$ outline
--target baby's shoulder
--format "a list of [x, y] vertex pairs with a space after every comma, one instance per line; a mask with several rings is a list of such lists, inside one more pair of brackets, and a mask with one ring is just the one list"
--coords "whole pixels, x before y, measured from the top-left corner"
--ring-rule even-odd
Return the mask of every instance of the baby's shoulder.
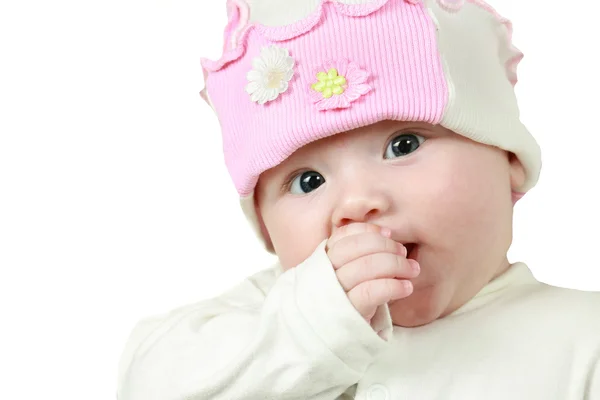
[[560, 327], [560, 331], [566, 333], [579, 334], [589, 334], [595, 336], [600, 342], [600, 292], [586, 291], [574, 289], [559, 287], [541, 283], [536, 291], [531, 293], [527, 302], [536, 312], [538, 322], [554, 328]]

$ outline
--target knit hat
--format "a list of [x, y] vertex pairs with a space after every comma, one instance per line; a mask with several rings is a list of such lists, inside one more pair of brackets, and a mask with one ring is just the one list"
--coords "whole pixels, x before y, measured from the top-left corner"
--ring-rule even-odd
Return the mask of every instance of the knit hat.
[[418, 121], [440, 125], [477, 142], [498, 147], [515, 154], [524, 166], [527, 178], [517, 191], [522, 195], [536, 184], [541, 170], [541, 156], [538, 144], [520, 120], [514, 86], [517, 82], [517, 65], [524, 56], [512, 43], [512, 24], [482, 0], [227, 0], [228, 23], [225, 28], [223, 54], [217, 61], [201, 59], [206, 85], [200, 94], [217, 115], [222, 131], [225, 162], [239, 195], [243, 211], [267, 250], [273, 254], [272, 245], [262, 236], [254, 206], [254, 189], [261, 173], [279, 164], [301, 147], [316, 140], [385, 120]]

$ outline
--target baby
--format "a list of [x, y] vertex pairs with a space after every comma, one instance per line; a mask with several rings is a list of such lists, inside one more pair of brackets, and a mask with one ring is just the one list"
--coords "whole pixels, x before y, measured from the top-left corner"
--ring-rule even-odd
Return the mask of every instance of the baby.
[[511, 44], [512, 25], [481, 0], [229, 0], [223, 55], [218, 61], [202, 60], [206, 86], [201, 95], [214, 110], [222, 127], [225, 162], [240, 196], [242, 208], [267, 251], [277, 255], [278, 263], [249, 277], [222, 295], [139, 321], [128, 340], [119, 365], [118, 400], [260, 400], [273, 399], [446, 400], [600, 400], [600, 293], [564, 289], [538, 282], [524, 263], [509, 264], [507, 253], [512, 241], [513, 205], [536, 184], [542, 166], [539, 145], [521, 122], [514, 92], [521, 52]]

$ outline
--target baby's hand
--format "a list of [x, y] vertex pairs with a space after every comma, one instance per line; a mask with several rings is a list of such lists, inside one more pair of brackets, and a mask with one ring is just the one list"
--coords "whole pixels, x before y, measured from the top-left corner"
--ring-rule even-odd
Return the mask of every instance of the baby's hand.
[[377, 307], [391, 301], [409, 296], [413, 290], [412, 283], [406, 278], [413, 278], [419, 275], [419, 267], [417, 261], [406, 259], [407, 251], [403, 245], [385, 236], [381, 227], [368, 223], [354, 223], [344, 226], [333, 234], [328, 240], [326, 246], [326, 252], [335, 269], [337, 278], [347, 294], [350, 301], [360, 314], [369, 322], [375, 314]]

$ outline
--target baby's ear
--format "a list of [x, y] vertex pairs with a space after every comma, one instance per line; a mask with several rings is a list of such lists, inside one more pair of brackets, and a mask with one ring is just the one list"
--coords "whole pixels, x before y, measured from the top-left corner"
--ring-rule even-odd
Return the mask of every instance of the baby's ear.
[[517, 191], [524, 184], [526, 176], [525, 170], [522, 163], [516, 155], [512, 152], [508, 152], [508, 156], [510, 165], [510, 176], [511, 188], [513, 191]]

